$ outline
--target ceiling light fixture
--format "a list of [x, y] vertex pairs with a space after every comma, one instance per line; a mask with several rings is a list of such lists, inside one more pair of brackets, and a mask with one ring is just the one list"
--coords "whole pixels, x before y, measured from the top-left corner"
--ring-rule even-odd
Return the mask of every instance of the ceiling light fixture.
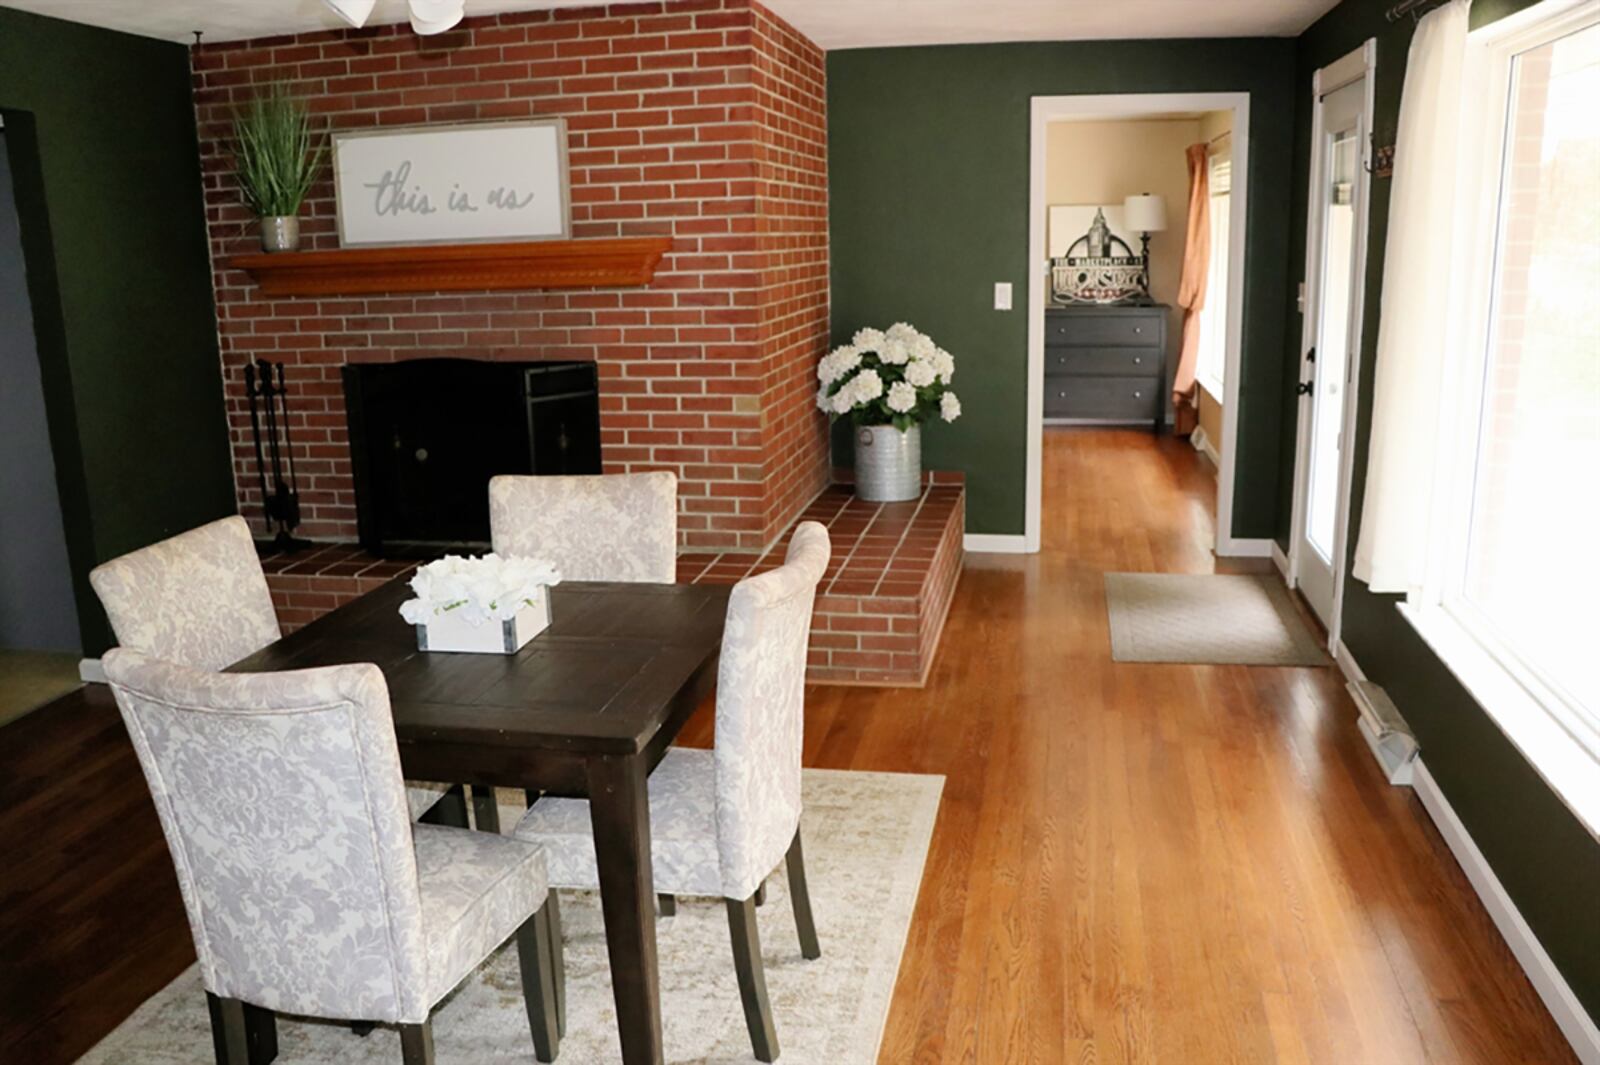
[[411, 26], [418, 35], [431, 35], [443, 32], [455, 26], [464, 16], [465, 0], [409, 0]]
[[341, 19], [353, 27], [358, 28], [362, 27], [374, 8], [376, 0], [324, 0], [327, 6]]
[[[465, 0], [408, 0], [411, 27], [418, 35], [434, 35], [450, 29], [460, 22], [465, 13]], [[324, 0], [325, 4], [343, 21], [356, 28], [361, 28], [372, 13], [376, 0]]]

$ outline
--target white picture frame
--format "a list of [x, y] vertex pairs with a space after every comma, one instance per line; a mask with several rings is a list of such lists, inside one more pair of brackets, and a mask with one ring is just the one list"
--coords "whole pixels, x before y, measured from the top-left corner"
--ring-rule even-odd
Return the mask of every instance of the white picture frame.
[[549, 240], [571, 238], [566, 119], [556, 117], [526, 121], [402, 127], [335, 133], [332, 139], [337, 224], [341, 246], [352, 247]]

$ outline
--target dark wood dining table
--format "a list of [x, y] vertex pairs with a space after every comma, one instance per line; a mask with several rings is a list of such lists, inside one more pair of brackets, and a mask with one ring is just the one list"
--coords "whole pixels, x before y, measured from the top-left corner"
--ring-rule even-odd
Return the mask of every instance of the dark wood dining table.
[[397, 579], [309, 624], [232, 667], [237, 672], [275, 671], [356, 662], [375, 663], [387, 679], [402, 766], [407, 778], [588, 798], [591, 805], [601, 896], [623, 1060], [629, 1064], [663, 1061], [647, 778], [678, 732], [714, 689], [730, 586], [571, 582], [551, 589], [551, 625], [514, 655], [420, 652], [415, 630], [401, 619], [397, 608], [410, 594], [404, 577]]

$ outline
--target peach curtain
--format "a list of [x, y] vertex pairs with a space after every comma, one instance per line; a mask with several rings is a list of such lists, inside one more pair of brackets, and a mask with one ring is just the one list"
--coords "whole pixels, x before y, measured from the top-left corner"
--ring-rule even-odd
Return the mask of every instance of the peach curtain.
[[1199, 143], [1190, 146], [1186, 152], [1190, 182], [1185, 250], [1177, 302], [1184, 309], [1180, 351], [1173, 387], [1176, 433], [1182, 436], [1192, 432], [1197, 422], [1196, 391], [1196, 369], [1199, 339], [1199, 318], [1205, 304], [1210, 246], [1208, 167], [1207, 144]]

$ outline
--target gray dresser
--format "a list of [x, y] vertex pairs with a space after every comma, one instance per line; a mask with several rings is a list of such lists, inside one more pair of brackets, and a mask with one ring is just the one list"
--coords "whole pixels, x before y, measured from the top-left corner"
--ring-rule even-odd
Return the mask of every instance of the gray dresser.
[[1044, 419], [1116, 423], [1149, 421], [1159, 433], [1166, 413], [1167, 305], [1048, 306], [1046, 310]]

